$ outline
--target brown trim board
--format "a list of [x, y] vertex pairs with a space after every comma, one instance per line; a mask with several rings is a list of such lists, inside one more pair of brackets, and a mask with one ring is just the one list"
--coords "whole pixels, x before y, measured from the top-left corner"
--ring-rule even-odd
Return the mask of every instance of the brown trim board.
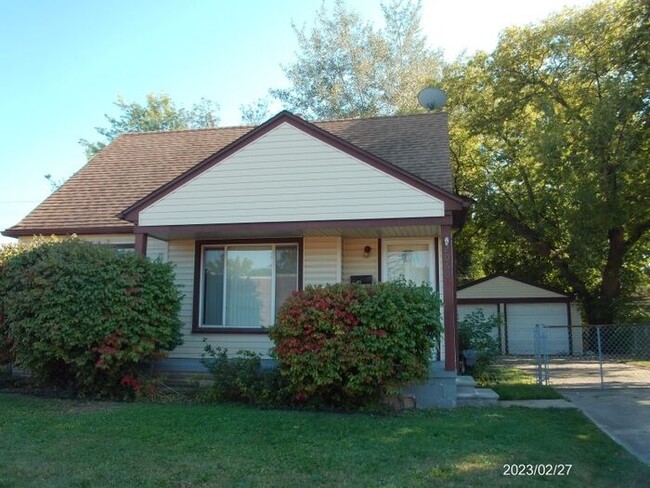
[[135, 234], [135, 252], [139, 255], [144, 257], [146, 254], [148, 239], [148, 234]]
[[454, 275], [454, 261], [453, 234], [451, 229], [451, 225], [441, 225], [442, 253], [443, 287], [442, 293], [444, 322], [445, 358], [445, 369], [449, 371], [456, 371], [458, 363], [458, 339], [456, 319], [456, 311], [457, 307], [456, 298], [456, 291]]

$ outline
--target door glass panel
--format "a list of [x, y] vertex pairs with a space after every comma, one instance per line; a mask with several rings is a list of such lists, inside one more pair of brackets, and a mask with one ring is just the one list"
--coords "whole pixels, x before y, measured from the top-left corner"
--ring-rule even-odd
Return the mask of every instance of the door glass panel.
[[408, 281], [412, 281], [419, 285], [423, 282], [430, 283], [431, 262], [429, 248], [428, 244], [399, 244], [399, 245], [387, 245], [387, 276], [388, 280], [395, 280], [402, 277]]

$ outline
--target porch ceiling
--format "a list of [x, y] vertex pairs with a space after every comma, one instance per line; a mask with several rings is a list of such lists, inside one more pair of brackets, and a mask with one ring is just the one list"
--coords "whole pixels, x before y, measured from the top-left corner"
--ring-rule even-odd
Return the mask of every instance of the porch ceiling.
[[191, 230], [183, 229], [152, 229], [148, 233], [146, 227], [141, 228], [141, 232], [147, 233], [151, 237], [163, 240], [188, 240], [266, 238], [285, 237], [326, 237], [341, 236], [347, 238], [392, 238], [425, 237], [440, 234], [440, 225], [426, 224], [428, 225], [379, 226], [330, 227], [306, 229], [270, 229], [262, 227], [258, 228], [210, 230], [196, 229]]
[[389, 238], [412, 237], [423, 237], [435, 235], [439, 235], [441, 228], [437, 225], [412, 225], [408, 226], [391, 226], [371, 228], [340, 228], [312, 230], [305, 233], [304, 236], [319, 237], [323, 237], [340, 236], [350, 238]]

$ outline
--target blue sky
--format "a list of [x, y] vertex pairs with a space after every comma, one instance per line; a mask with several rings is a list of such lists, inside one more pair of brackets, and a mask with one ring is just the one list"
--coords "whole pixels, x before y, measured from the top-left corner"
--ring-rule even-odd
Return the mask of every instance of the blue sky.
[[[204, 97], [220, 103], [221, 126], [240, 124], [239, 107], [265, 96], [269, 89], [287, 85], [280, 65], [291, 63], [297, 46], [290, 22], [309, 25], [322, 0], [245, 1], [221, 0], [139, 0], [135, 1], [3, 0], [0, 4], [0, 192], [0, 231], [15, 224], [50, 193], [50, 186], [43, 176], [50, 173], [56, 180], [69, 177], [87, 162], [78, 139], [99, 140], [94, 128], [107, 126], [104, 113], [117, 115], [113, 103], [120, 94], [128, 101], [143, 101], [147, 93], [167, 92], [177, 104], [189, 106]], [[536, 21], [566, 5], [586, 5], [591, 0], [453, 0], [423, 0], [423, 29], [432, 47], [443, 48], [448, 59], [452, 59], [462, 51], [490, 50], [496, 45], [498, 34], [504, 27]], [[378, 0], [347, 0], [349, 4], [370, 21], [381, 23], [381, 12]], [[10, 240], [0, 236], [0, 243]]]

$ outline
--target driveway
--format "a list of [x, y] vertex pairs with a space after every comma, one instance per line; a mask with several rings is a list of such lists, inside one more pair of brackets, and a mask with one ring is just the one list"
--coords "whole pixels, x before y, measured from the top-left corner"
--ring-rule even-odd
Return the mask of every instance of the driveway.
[[[623, 362], [611, 361], [603, 361], [603, 379], [605, 388], [601, 388], [600, 366], [597, 360], [590, 359], [566, 357], [564, 358], [549, 358], [548, 371], [548, 384], [554, 387], [598, 426], [604, 432], [643, 462], [650, 466], [650, 369]], [[504, 364], [522, 369], [534, 377], [537, 375], [534, 358], [513, 357], [504, 359]]]
[[603, 431], [643, 462], [650, 466], [650, 388], [635, 388], [560, 388], [560, 392], [575, 405]]
[[[586, 359], [579, 357], [569, 357], [554, 357], [548, 359], [548, 385], [558, 388], [601, 388], [601, 371], [599, 362], [595, 358]], [[619, 361], [605, 360], [602, 366], [604, 388], [650, 388], [650, 369]], [[505, 357], [501, 362], [506, 366], [515, 367], [524, 371], [533, 377], [537, 378], [537, 369], [535, 358], [529, 356]]]
[[[554, 358], [549, 360], [549, 385], [560, 388], [601, 388], [600, 366], [597, 360], [582, 360], [570, 358]], [[650, 369], [618, 361], [603, 361], [602, 369], [603, 377], [603, 384], [605, 388], [650, 388]]]

